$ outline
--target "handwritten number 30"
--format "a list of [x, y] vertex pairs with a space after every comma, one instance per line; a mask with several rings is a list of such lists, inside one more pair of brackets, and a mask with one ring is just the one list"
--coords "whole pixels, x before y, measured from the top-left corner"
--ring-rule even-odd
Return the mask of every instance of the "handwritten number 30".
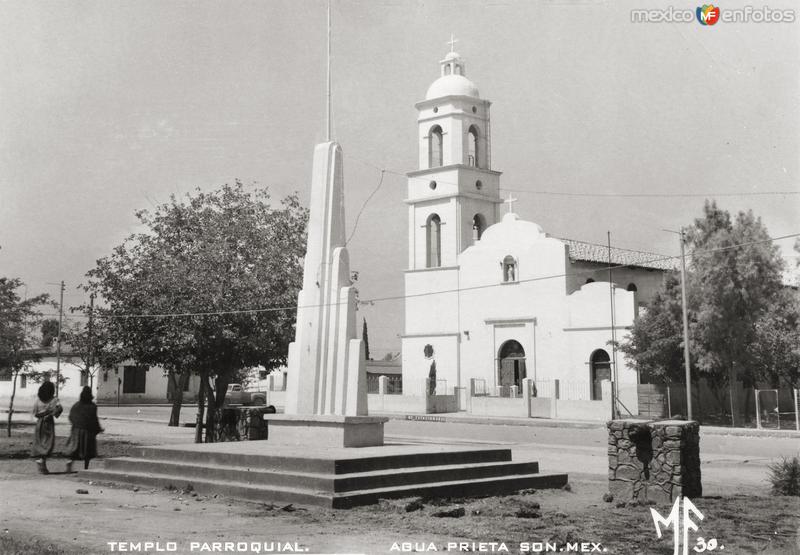
[[698, 537], [696, 542], [696, 546], [693, 548], [695, 552], [701, 553], [705, 551], [714, 551], [717, 547], [717, 541], [715, 538], [709, 539], [706, 543], [706, 540], [702, 537]]

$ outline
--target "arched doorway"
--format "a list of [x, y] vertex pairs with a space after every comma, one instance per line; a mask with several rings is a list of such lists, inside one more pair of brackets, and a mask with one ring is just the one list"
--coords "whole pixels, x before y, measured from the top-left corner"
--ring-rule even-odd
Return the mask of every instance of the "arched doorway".
[[508, 340], [501, 345], [498, 355], [498, 376], [497, 385], [501, 387], [501, 396], [510, 396], [510, 386], [517, 386], [517, 394], [520, 394], [521, 390], [522, 381], [526, 376], [525, 352], [521, 344], [514, 340]]
[[591, 400], [602, 400], [602, 380], [611, 380], [611, 369], [610, 358], [607, 352], [601, 348], [592, 353], [590, 358], [591, 376]]

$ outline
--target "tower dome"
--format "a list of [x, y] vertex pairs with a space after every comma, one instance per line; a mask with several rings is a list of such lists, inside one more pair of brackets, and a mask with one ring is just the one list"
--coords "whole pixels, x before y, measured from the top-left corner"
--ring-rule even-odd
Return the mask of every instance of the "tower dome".
[[479, 92], [477, 87], [472, 81], [465, 77], [465, 66], [463, 61], [459, 54], [451, 50], [440, 63], [441, 67], [441, 76], [431, 84], [426, 93], [426, 100], [448, 96], [466, 96], [479, 98]]

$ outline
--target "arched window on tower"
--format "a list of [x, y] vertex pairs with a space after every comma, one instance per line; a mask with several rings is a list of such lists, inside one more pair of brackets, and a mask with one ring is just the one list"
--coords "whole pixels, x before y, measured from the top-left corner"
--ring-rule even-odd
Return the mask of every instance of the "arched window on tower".
[[480, 167], [478, 156], [479, 156], [479, 133], [477, 127], [474, 125], [470, 125], [468, 132], [468, 148], [467, 165], [475, 167]]
[[473, 242], [478, 241], [481, 237], [486, 227], [486, 219], [482, 214], [478, 213], [473, 216], [472, 224], [473, 236]]
[[431, 214], [428, 218], [426, 224], [426, 267], [432, 268], [441, 266], [441, 222], [440, 217], [436, 214]]
[[444, 67], [444, 75], [450, 75], [452, 70], [451, 69], [451, 64], [446, 64]]
[[436, 125], [430, 129], [428, 138], [429, 144], [429, 168], [438, 167], [443, 165], [443, 132], [440, 126]]

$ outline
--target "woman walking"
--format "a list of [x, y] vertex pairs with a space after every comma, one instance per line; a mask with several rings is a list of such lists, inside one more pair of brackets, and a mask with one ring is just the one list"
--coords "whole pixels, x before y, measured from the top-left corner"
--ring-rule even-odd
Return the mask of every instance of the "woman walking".
[[70, 459], [66, 466], [66, 472], [72, 472], [72, 465], [75, 460], [84, 460], [84, 470], [89, 468], [89, 461], [97, 456], [96, 443], [96, 435], [102, 431], [97, 415], [97, 407], [93, 400], [92, 392], [90, 386], [84, 386], [81, 392], [79, 401], [71, 407], [69, 418], [72, 425], [71, 433], [65, 449], [66, 456]]
[[46, 381], [39, 387], [34, 405], [33, 412], [37, 420], [32, 451], [32, 456], [39, 457], [36, 461], [39, 472], [43, 474], [49, 474], [46, 464], [46, 460], [53, 452], [55, 441], [55, 426], [54, 419], [60, 416], [63, 411], [61, 404], [55, 396], [55, 387], [52, 382]]

